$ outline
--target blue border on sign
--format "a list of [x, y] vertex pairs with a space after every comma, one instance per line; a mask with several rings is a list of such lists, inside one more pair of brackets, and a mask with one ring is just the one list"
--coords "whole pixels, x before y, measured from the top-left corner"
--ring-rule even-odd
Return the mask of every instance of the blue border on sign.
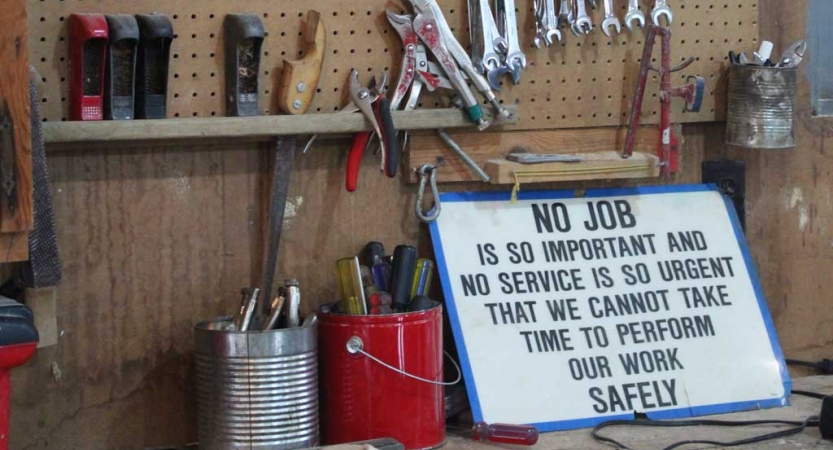
[[[733, 204], [725, 195], [721, 195], [725, 205], [757, 299], [761, 315], [767, 330], [774, 356], [778, 362], [784, 390], [783, 397], [749, 401], [681, 408], [647, 413], [651, 419], [672, 419], [776, 407], [787, 405], [792, 385], [782, 351], [778, 342], [773, 322], [763, 292], [758, 274]], [[457, 309], [454, 301], [441, 238], [436, 220], [429, 225], [446, 305], [459, 356], [473, 415], [475, 422], [484, 420], [464, 339]], [[589, 189], [585, 192], [585, 198], [696, 192], [719, 191], [715, 184], [693, 184], [687, 185], [653, 186]], [[542, 432], [557, 431], [591, 427], [609, 420], [626, 420], [634, 418], [632, 414], [626, 414], [530, 424]], [[440, 193], [441, 203], [497, 201], [511, 201], [511, 193], [503, 191], [484, 192]], [[575, 191], [567, 190], [552, 191], [523, 191], [518, 193], [518, 200], [533, 200], [575, 198]]]

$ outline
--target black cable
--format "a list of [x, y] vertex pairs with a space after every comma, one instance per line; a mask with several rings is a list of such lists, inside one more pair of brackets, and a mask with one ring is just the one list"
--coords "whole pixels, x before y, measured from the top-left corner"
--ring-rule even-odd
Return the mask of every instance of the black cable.
[[833, 374], [833, 360], [829, 359], [823, 359], [817, 362], [813, 362], [801, 360], [791, 359], [786, 359], [785, 362], [789, 365], [807, 367], [815, 369], [825, 374]]
[[802, 366], [807, 367], [814, 368], [818, 369], [818, 363], [800, 360], [790, 359], [786, 359], [785, 361], [787, 365]]
[[791, 394], [796, 395], [800, 395], [818, 399], [824, 399], [827, 395], [819, 393], [809, 391], [797, 390], [791, 390]]
[[612, 426], [672, 427], [701, 426], [736, 427], [758, 425], [791, 425], [791, 428], [735, 441], [724, 442], [708, 440], [688, 440], [676, 442], [664, 448], [663, 450], [671, 450], [688, 444], [703, 444], [727, 447], [749, 444], [791, 435], [799, 433], [809, 426], [819, 426], [819, 420], [818, 416], [812, 416], [803, 421], [769, 420], [731, 421], [700, 419], [702, 420], [676, 420], [666, 421], [644, 420], [614, 420], [601, 423], [593, 429], [592, 435], [597, 441], [607, 443], [625, 450], [633, 450], [623, 444], [611, 438], [599, 434], [599, 430]]

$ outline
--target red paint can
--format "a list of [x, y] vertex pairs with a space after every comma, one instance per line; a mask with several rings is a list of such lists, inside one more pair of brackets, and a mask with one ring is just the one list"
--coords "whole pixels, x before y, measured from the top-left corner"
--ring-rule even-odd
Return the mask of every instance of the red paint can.
[[328, 313], [326, 305], [319, 314], [319, 368], [322, 440], [326, 445], [385, 437], [397, 438], [408, 450], [436, 448], [445, 442], [445, 422], [443, 374], [442, 306], [425, 311], [397, 314], [357, 316]]

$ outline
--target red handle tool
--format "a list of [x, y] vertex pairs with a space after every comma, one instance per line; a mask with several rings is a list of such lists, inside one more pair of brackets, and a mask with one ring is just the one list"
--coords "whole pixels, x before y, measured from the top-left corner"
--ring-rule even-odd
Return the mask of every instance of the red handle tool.
[[363, 155], [371, 136], [371, 132], [367, 131], [362, 131], [354, 134], [351, 148], [348, 156], [346, 176], [346, 190], [351, 193], [357, 189], [359, 171]]
[[474, 440], [485, 440], [496, 443], [532, 446], [537, 443], [539, 435], [537, 429], [531, 426], [524, 425], [504, 424], [500, 423], [494, 424], [488, 424], [485, 422], [479, 422], [473, 425]]

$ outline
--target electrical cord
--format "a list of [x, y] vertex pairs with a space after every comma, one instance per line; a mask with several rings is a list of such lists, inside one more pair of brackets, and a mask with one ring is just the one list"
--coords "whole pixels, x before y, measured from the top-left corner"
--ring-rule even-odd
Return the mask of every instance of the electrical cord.
[[786, 359], [785, 361], [787, 365], [807, 367], [815, 369], [825, 374], [833, 374], [833, 360], [829, 359], [823, 359], [817, 362], [813, 362], [801, 360], [791, 359]]
[[823, 399], [827, 396], [824, 394], [809, 391], [797, 390], [791, 390], [791, 394], [796, 395], [800, 395], [818, 399]]
[[598, 441], [613, 445], [624, 450], [634, 450], [608, 436], [603, 436], [598, 432], [605, 428], [616, 426], [662, 427], [711, 426], [724, 427], [736, 427], [758, 425], [790, 425], [790, 428], [734, 441], [725, 442], [710, 440], [687, 440], [676, 442], [666, 447], [662, 450], [671, 450], [685, 445], [696, 444], [702, 444], [729, 447], [760, 442], [796, 434], [802, 432], [805, 428], [819, 426], [819, 416], [811, 416], [803, 421], [769, 420], [731, 421], [702, 419], [698, 420], [672, 420], [668, 421], [644, 420], [631, 421], [627, 420], [614, 420], [601, 423], [592, 429], [592, 437]]

